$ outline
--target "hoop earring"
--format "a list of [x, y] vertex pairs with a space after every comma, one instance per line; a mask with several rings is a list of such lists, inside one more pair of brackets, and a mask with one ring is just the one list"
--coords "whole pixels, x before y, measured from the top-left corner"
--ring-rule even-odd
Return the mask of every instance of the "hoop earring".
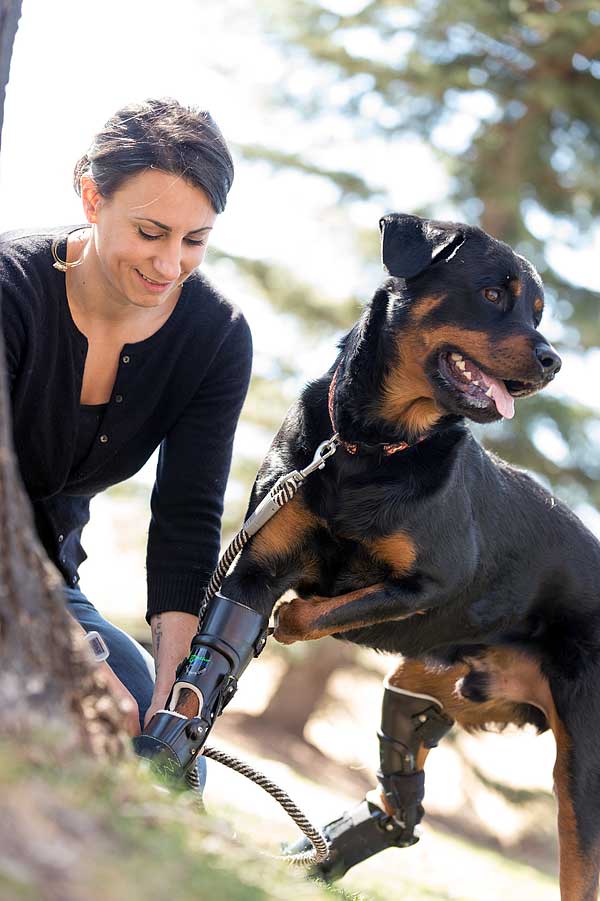
[[[70, 269], [80, 266], [83, 262], [83, 255], [76, 260], [70, 262], [66, 260], [62, 260], [58, 255], [58, 245], [64, 236], [58, 236], [52, 243], [51, 248], [51, 252], [54, 260], [53, 267], [54, 268], [61, 272], [66, 272]], [[68, 232], [67, 237], [75, 231], [79, 231], [86, 226], [83, 226]]]

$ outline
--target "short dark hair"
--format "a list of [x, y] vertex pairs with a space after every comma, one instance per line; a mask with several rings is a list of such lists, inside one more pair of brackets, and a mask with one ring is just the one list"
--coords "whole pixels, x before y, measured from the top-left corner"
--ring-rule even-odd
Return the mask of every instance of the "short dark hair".
[[74, 186], [77, 193], [81, 194], [80, 181], [82, 176], [87, 174], [93, 178], [103, 196], [109, 197], [122, 186], [127, 179], [146, 169], [152, 168], [182, 176], [189, 183], [205, 192], [216, 212], [221, 213], [225, 207], [227, 195], [233, 181], [234, 171], [232, 158], [220, 130], [208, 112], [192, 107], [185, 107], [172, 98], [148, 100], [138, 104], [131, 104], [117, 111], [95, 136], [87, 153], [77, 162], [74, 172]]

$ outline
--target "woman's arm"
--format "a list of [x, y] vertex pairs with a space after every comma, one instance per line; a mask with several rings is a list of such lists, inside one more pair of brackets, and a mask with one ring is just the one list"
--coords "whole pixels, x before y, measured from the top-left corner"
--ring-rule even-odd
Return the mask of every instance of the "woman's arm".
[[239, 317], [233, 323], [196, 395], [162, 443], [152, 499], [152, 515], [149, 532], [147, 566], [148, 584], [148, 619], [151, 625], [157, 674], [154, 695], [145, 719], [146, 725], [157, 710], [163, 708], [174, 681], [177, 666], [189, 653], [191, 641], [198, 628], [198, 613], [205, 589], [218, 559], [223, 498], [230, 466], [233, 438], [248, 385], [251, 363], [251, 339], [249, 329], [243, 318]]
[[148, 622], [157, 614], [172, 611], [197, 615], [209, 580], [218, 560], [223, 499], [230, 466], [234, 434], [248, 385], [251, 361], [251, 337], [245, 321], [240, 317], [234, 320], [199, 389], [162, 442], [151, 504], [152, 515], [149, 529], [147, 563], [148, 591]]
[[156, 681], [151, 704], [145, 716], [144, 726], [148, 723], [157, 710], [163, 709], [175, 679], [175, 673], [179, 664], [189, 653], [191, 641], [198, 628], [198, 617], [185, 612], [169, 611], [154, 615], [151, 619], [152, 640], [156, 671]]

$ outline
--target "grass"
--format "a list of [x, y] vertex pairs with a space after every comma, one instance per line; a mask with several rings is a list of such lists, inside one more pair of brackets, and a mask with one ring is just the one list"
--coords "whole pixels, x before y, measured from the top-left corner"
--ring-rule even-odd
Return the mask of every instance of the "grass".
[[[277, 852], [279, 841], [295, 837], [295, 828], [283, 822], [278, 807], [256, 787], [248, 785], [242, 777], [213, 764], [209, 775], [213, 797], [227, 796], [226, 807], [212, 805], [217, 817], [200, 817], [188, 793], [176, 796], [159, 789], [133, 759], [110, 766], [75, 753], [59, 735], [36, 742], [0, 741], [0, 901], [188, 901], [195, 898], [204, 901], [329, 901], [340, 899], [431, 901], [496, 901], [545, 901], [558, 895], [556, 882], [538, 871], [429, 828], [415, 849], [390, 849], [351, 871], [340, 884], [332, 888], [306, 880], [302, 871], [267, 856]], [[319, 794], [319, 787], [288, 774], [293, 783], [293, 796], [310, 805], [311, 792]]]

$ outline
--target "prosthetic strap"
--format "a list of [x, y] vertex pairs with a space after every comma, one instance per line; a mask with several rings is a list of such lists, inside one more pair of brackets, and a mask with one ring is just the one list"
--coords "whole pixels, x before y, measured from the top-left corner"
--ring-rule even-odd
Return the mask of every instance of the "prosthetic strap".
[[382, 708], [382, 725], [378, 734], [380, 745], [380, 767], [377, 776], [389, 809], [393, 812], [394, 821], [403, 829], [403, 844], [407, 846], [418, 842], [418, 837], [413, 830], [423, 817], [424, 773], [419, 767], [418, 752], [423, 748], [430, 749], [438, 745], [438, 741], [452, 728], [453, 722], [443, 711], [441, 704], [433, 697], [414, 693], [391, 686], [386, 681]]
[[[165, 775], [180, 779], [191, 766], [203, 746], [216, 719], [236, 692], [238, 679], [252, 659], [261, 652], [266, 642], [268, 619], [255, 611], [220, 594], [216, 594], [209, 604], [198, 632], [192, 640], [189, 656], [182, 661], [176, 672], [176, 679], [167, 702], [167, 708], [156, 713], [143, 733], [134, 740], [135, 751], [141, 756], [151, 759], [156, 767]], [[188, 690], [195, 715], [186, 714], [186, 704], [181, 699], [183, 690]]]

